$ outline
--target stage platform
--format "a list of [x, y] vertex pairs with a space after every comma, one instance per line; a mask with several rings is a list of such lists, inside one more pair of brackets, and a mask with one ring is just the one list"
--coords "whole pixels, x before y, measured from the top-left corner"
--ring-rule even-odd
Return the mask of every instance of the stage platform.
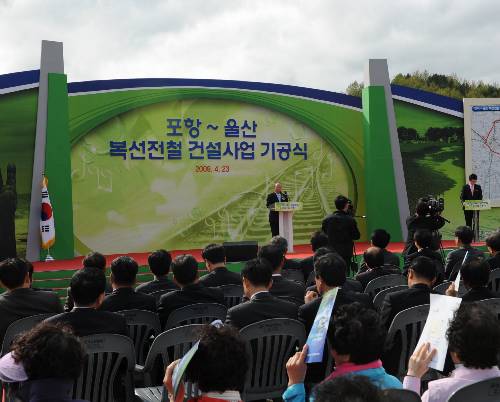
[[[68, 260], [60, 260], [48, 262], [35, 262], [34, 265], [35, 272], [59, 271], [66, 270], [72, 271], [81, 267], [81, 264], [83, 257], [78, 257]], [[146, 266], [149, 253], [129, 253], [127, 254], [114, 254], [106, 256], [108, 266], [114, 258], [123, 255], [127, 255], [135, 259], [140, 266]], [[296, 245], [295, 248], [294, 253], [288, 253], [286, 258], [296, 258], [301, 259], [312, 255], [312, 251], [310, 245]], [[201, 254], [202, 249], [194, 249], [190, 250], [175, 250], [170, 252], [174, 257], [183, 254], [192, 254], [199, 262], [203, 261]], [[400, 253], [403, 251], [405, 243], [401, 242], [397, 243], [391, 243], [388, 247], [389, 250], [395, 253]], [[369, 246], [369, 242], [360, 242], [356, 244], [356, 254], [358, 255], [363, 253]], [[443, 241], [443, 248], [451, 248], [455, 247], [455, 242], [452, 240]], [[477, 246], [484, 246], [484, 243], [478, 243]]]

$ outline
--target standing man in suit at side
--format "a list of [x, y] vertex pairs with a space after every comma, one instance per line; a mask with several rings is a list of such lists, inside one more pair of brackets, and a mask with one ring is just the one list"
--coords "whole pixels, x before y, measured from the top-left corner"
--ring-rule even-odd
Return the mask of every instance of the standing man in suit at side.
[[[282, 192], [282, 187], [281, 183], [277, 182], [275, 186], [274, 192], [268, 195], [266, 202], [266, 207], [269, 208], [275, 203], [280, 202], [288, 202], [288, 196], [287, 192]], [[269, 214], [269, 221], [272, 233], [272, 237], [279, 235], [279, 212], [271, 211], [270, 209]]]
[[[482, 200], [483, 196], [481, 186], [477, 184], [477, 175], [472, 173], [469, 177], [469, 183], [463, 186], [462, 191], [461, 189], [460, 199], [462, 203], [467, 200]], [[463, 208], [464, 210], [465, 221], [467, 226], [472, 227], [473, 215], [474, 211], [468, 211]]]

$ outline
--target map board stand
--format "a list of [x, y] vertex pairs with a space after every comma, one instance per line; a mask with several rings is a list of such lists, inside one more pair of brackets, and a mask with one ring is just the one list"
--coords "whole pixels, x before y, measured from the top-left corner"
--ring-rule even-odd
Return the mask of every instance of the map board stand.
[[302, 202], [277, 202], [271, 206], [271, 210], [279, 213], [279, 235], [287, 240], [288, 244], [288, 252], [294, 252], [293, 245], [294, 247], [293, 232], [293, 214], [294, 212], [302, 209]]
[[483, 210], [487, 210], [491, 209], [490, 200], [467, 200], [463, 202], [464, 209], [469, 211], [473, 211], [472, 229], [474, 233], [474, 241], [480, 241], [479, 218], [479, 212]]

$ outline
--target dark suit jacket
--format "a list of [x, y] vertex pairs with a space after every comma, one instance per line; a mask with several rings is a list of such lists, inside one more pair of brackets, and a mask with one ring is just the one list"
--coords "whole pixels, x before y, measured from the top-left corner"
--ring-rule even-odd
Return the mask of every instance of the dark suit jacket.
[[281, 300], [273, 296], [268, 292], [263, 292], [257, 294], [250, 300], [230, 308], [227, 313], [226, 324], [234, 327], [240, 329], [251, 324], [268, 319], [277, 318], [287, 318], [297, 320], [298, 316], [297, 315], [298, 307], [294, 304], [287, 301]]
[[276, 297], [289, 297], [295, 299], [299, 304], [303, 304], [304, 300], [305, 291], [305, 287], [297, 282], [287, 279], [280, 275], [273, 275], [272, 280], [273, 280], [273, 284], [270, 290], [271, 294]]
[[486, 261], [489, 265], [491, 270], [493, 270], [499, 268], [500, 268], [500, 253], [499, 253], [494, 256], [489, 257]]
[[[70, 310], [71, 312], [74, 307], [74, 301], [72, 296], [70, 287], [68, 287], [67, 290], [67, 296], [66, 301], [64, 305], [64, 311], [69, 312]], [[109, 282], [107, 281], [106, 280], [105, 295], [111, 294], [113, 290]]]
[[470, 246], [465, 246], [465, 247], [454, 250], [449, 253], [446, 258], [445, 269], [445, 277], [450, 280], [455, 280], [456, 277], [461, 267], [466, 254], [468, 252], [467, 258], [466, 262], [478, 257], [484, 258], [484, 253], [480, 250], [474, 248]]
[[407, 255], [405, 262], [405, 265], [403, 273], [404, 275], [408, 275], [408, 269], [411, 262], [416, 258], [420, 256], [425, 256], [429, 258], [435, 262], [437, 276], [435, 285], [440, 284], [444, 279], [445, 274], [444, 273], [444, 269], [441, 254], [428, 248], [424, 248], [414, 253]]
[[108, 334], [116, 334], [128, 336], [126, 321], [124, 317], [119, 314], [105, 311], [96, 310], [92, 308], [74, 308], [71, 312], [67, 312], [57, 315], [46, 320], [47, 322], [56, 323], [63, 323], [72, 327], [76, 335], [81, 337], [89, 335], [110, 333]]
[[[355, 302], [359, 302], [366, 307], [373, 308], [373, 305], [369, 295], [355, 292], [347, 291], [343, 287], [338, 291], [337, 295], [332, 313], [331, 322], [335, 313], [341, 306]], [[321, 297], [299, 307], [298, 313], [299, 319], [304, 325], [308, 334], [311, 329], [322, 299]], [[328, 353], [330, 353], [327, 347], [324, 348], [323, 361], [319, 363], [308, 364], [306, 379], [306, 383], [318, 383], [324, 380], [326, 369], [326, 364], [328, 360]]]
[[153, 280], [149, 282], [141, 284], [136, 287], [136, 291], [142, 293], [149, 294], [157, 291], [170, 290], [179, 290], [178, 286], [172, 281], [166, 277], [160, 277]]
[[224, 285], [242, 285], [242, 281], [240, 275], [234, 272], [229, 271], [226, 267], [216, 268], [216, 269], [200, 278], [200, 282], [206, 287], [216, 287]]
[[314, 269], [314, 256], [310, 256], [301, 260], [299, 264], [304, 276], [304, 281], [308, 282], [307, 281], [309, 278], [309, 276]]
[[465, 184], [462, 188], [460, 195], [460, 199], [461, 201], [468, 200], [482, 200], [483, 197], [482, 190], [481, 186], [477, 184], [475, 185], [474, 186], [474, 193], [472, 194], [469, 184]]
[[298, 270], [301, 268], [300, 261], [301, 260], [293, 259], [289, 259], [285, 257], [284, 261], [283, 270], [292, 269]]
[[322, 231], [327, 234], [330, 247], [338, 252], [341, 256], [352, 255], [353, 244], [353, 240], [358, 240], [360, 237], [360, 233], [358, 229], [357, 224], [354, 218], [348, 214], [342, 211], [337, 211], [327, 216], [322, 223]]
[[[386, 249], [382, 249], [383, 254], [384, 258], [384, 265], [388, 265], [396, 267], [400, 267], [400, 261], [399, 257]], [[364, 260], [363, 260], [360, 267], [359, 273], [365, 272], [368, 269]]]
[[486, 287], [480, 287], [478, 288], [471, 288], [467, 293], [462, 296], [462, 301], [465, 302], [473, 302], [488, 299], [498, 297]]
[[203, 303], [216, 303], [225, 305], [224, 297], [222, 291], [218, 289], [206, 287], [200, 283], [197, 283], [186, 286], [180, 290], [171, 292], [161, 296], [158, 306], [158, 312], [162, 326], [165, 325], [171, 312], [182, 307], [194, 304]]
[[[363, 292], [363, 288], [360, 282], [354, 279], [348, 278], [347, 278], [345, 283], [341, 286], [345, 291], [361, 293]], [[309, 291], [313, 291], [317, 293], [317, 289], [314, 283], [312, 285], [307, 287], [306, 292]]]
[[[414, 215], [407, 218], [406, 223], [408, 231], [407, 239], [405, 247], [403, 253], [405, 256], [413, 253], [417, 251], [416, 247], [414, 244], [414, 235], [417, 230], [424, 229], [434, 232], [438, 230], [444, 226], [446, 222], [442, 216], [438, 215], [426, 216], [422, 216]], [[439, 239], [436, 235], [435, 240], [436, 244], [436, 248], [439, 247]]]
[[120, 288], [114, 290], [112, 293], [106, 296], [99, 310], [104, 311], [116, 312], [126, 310], [130, 310], [134, 309], [151, 311], [152, 312], [156, 312], [156, 299], [152, 296], [140, 292], [136, 292], [133, 288]]
[[10, 324], [19, 319], [35, 315], [49, 313], [57, 314], [63, 311], [62, 306], [58, 297], [55, 293], [46, 291], [38, 291], [28, 288], [20, 288], [3, 293], [0, 297], [0, 345], [3, 340], [6, 330]]
[[[266, 201], [266, 207], [268, 208], [273, 204], [279, 202], [278, 197], [275, 192], [268, 194]], [[279, 218], [279, 212], [271, 211], [270, 209], [269, 214], [269, 220], [272, 221], [277, 221]], [[288, 195], [281, 192], [281, 202], [288, 202]]]
[[401, 270], [391, 267], [393, 266], [383, 266], [372, 269], [370, 269], [364, 272], [360, 273], [356, 275], [356, 279], [360, 282], [364, 290], [369, 282], [374, 279], [378, 277], [393, 274], [401, 274]]
[[416, 284], [410, 288], [395, 292], [389, 293], [386, 295], [381, 307], [381, 320], [388, 330], [395, 316], [402, 311], [409, 308], [430, 303], [430, 294], [435, 292], [430, 289], [426, 284]]

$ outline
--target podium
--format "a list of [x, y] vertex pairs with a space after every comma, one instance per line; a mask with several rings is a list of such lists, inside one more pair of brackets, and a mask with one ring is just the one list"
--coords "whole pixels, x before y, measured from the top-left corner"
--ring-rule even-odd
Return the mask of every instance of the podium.
[[463, 205], [464, 209], [468, 211], [474, 211], [473, 214], [472, 229], [474, 233], [474, 241], [480, 241], [479, 220], [479, 212], [485, 210], [491, 209], [490, 200], [464, 200]]
[[294, 252], [293, 245], [294, 247], [293, 238], [293, 214], [294, 212], [302, 209], [302, 202], [278, 202], [271, 205], [271, 210], [279, 213], [279, 235], [287, 239], [288, 245], [288, 252]]

